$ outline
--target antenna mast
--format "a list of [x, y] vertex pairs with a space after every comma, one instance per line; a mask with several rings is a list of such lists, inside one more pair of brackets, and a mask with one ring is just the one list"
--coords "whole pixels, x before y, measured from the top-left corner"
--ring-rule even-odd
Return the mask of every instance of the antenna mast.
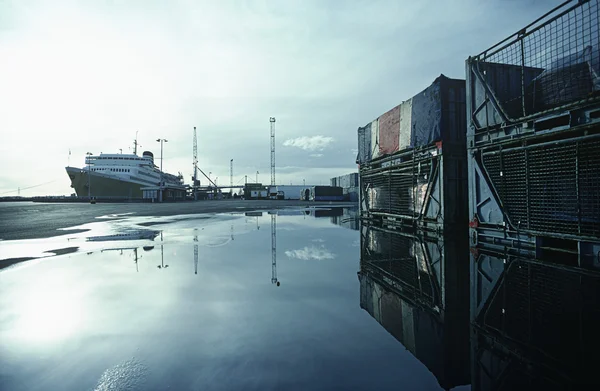
[[275, 120], [276, 122], [275, 117], [270, 117], [269, 122], [270, 120], [271, 146], [271, 186], [275, 186]]
[[194, 199], [197, 200], [198, 180], [197, 175], [198, 167], [197, 146], [197, 136], [196, 127], [194, 127], [193, 138], [193, 168], [194, 172], [193, 179], [193, 183]]
[[[137, 139], [138, 131], [136, 131], [136, 136], [134, 142], [134, 155], [137, 155], [137, 150], [138, 144]], [[142, 146], [140, 145], [139, 145], [140, 147]]]

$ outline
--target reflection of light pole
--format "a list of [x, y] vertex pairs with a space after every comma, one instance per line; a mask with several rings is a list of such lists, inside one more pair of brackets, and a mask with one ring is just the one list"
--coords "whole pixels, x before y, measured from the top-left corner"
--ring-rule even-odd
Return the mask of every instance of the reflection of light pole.
[[232, 197], [233, 195], [233, 159], [230, 159], [230, 193]]
[[305, 179], [303, 179], [303, 186], [305, 186]]
[[87, 160], [88, 166], [88, 198], [91, 198], [91, 176], [90, 159], [92, 154], [91, 152], [87, 152], [86, 155], [88, 156]]
[[162, 192], [163, 186], [163, 142], [168, 142], [168, 140], [160, 138], [155, 141], [160, 142], [161, 146], [161, 161], [160, 172], [161, 170], [160, 179], [160, 184], [159, 189], [160, 193], [160, 197], [159, 201], [162, 202], [163, 200], [163, 190]]
[[162, 269], [169, 267], [169, 265], [164, 265], [164, 256], [163, 239], [163, 234], [161, 230], [161, 265], [158, 265], [157, 268]]
[[198, 264], [198, 241], [197, 228], [194, 228], [194, 259], [195, 273], [197, 276]]

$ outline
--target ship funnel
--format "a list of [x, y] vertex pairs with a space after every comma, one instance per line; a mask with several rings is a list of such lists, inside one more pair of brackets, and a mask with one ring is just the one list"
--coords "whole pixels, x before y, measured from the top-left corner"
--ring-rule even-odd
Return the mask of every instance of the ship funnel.
[[154, 156], [152, 152], [148, 151], [144, 151], [142, 155], [145, 158], [150, 158], [151, 162], [154, 163]]

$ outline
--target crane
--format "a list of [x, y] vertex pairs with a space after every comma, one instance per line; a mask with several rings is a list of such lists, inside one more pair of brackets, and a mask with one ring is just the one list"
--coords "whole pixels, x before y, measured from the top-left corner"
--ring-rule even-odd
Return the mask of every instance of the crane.
[[194, 200], [197, 200], [198, 196], [198, 189], [199, 183], [197, 175], [198, 167], [197, 144], [197, 138], [196, 127], [194, 127], [193, 138], [193, 168], [194, 172], [193, 177], [193, 184]]
[[275, 117], [271, 117], [269, 118], [270, 124], [270, 138], [271, 144], [270, 142], [271, 150], [271, 186], [275, 186], [275, 121], [276, 121]]

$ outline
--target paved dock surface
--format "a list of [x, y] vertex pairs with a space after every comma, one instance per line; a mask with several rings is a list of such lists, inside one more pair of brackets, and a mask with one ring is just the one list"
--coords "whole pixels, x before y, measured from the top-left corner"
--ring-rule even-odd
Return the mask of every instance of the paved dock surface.
[[75, 226], [95, 221], [97, 217], [118, 214], [130, 213], [139, 216], [162, 216], [207, 213], [239, 212], [297, 207], [321, 207], [349, 205], [339, 203], [284, 200], [215, 200], [211, 201], [192, 201], [176, 203], [99, 203], [94, 205], [86, 203], [45, 203], [23, 202], [6, 202], [0, 203], [0, 240], [9, 240], [43, 238], [60, 235], [66, 233], [57, 229]]

